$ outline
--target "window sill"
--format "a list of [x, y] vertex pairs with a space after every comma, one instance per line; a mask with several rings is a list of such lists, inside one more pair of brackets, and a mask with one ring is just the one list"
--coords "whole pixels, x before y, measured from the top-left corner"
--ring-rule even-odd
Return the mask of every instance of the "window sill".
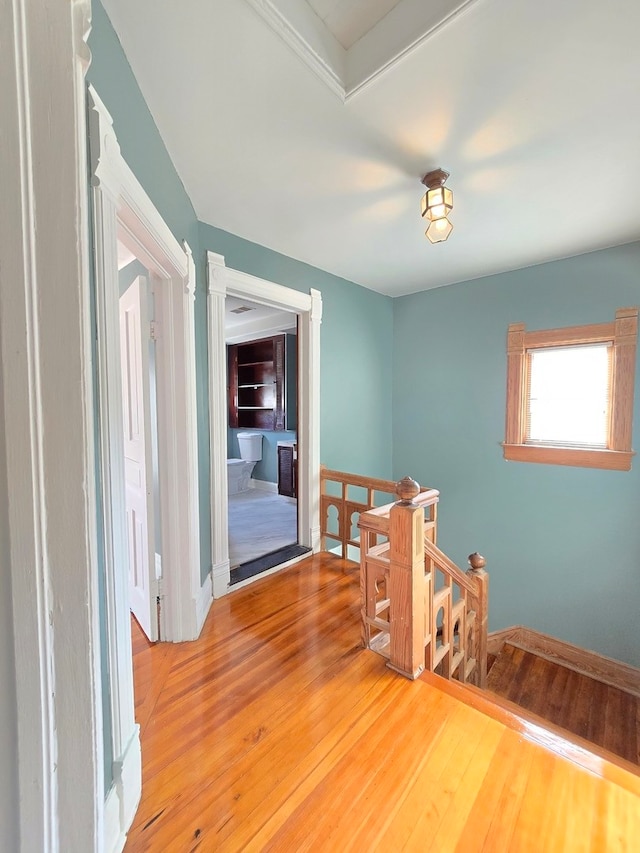
[[511, 461], [593, 468], [624, 471], [630, 471], [634, 451], [584, 449], [555, 446], [509, 444], [503, 443], [504, 458]]

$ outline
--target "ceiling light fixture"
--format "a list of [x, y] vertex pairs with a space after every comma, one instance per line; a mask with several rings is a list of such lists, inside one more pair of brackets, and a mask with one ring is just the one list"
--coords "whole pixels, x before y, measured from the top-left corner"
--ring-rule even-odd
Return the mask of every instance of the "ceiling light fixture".
[[430, 221], [428, 228], [425, 232], [425, 236], [433, 243], [444, 242], [453, 230], [453, 226], [447, 217], [453, 208], [453, 192], [444, 185], [450, 174], [439, 168], [428, 173], [423, 177], [422, 182], [428, 189], [422, 200], [421, 207], [422, 218], [427, 217]]

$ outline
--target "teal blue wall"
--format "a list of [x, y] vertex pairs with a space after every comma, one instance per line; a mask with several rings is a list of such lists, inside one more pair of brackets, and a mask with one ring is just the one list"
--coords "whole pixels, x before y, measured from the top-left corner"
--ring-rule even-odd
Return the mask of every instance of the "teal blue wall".
[[[87, 79], [95, 88], [111, 114], [122, 155], [169, 226], [178, 241], [186, 240], [191, 248], [197, 268], [196, 307], [196, 343], [199, 357], [196, 364], [196, 376], [200, 426], [204, 423], [204, 409], [207, 404], [206, 315], [206, 281], [204, 277], [204, 265], [198, 241], [198, 223], [194, 209], [174, 166], [145, 101], [115, 32], [99, 0], [92, 0], [92, 29], [89, 41], [92, 57]], [[204, 579], [211, 567], [210, 515], [208, 491], [204, 490], [209, 483], [200, 483], [200, 531], [201, 571]], [[199, 451], [201, 468], [208, 466], [208, 437], [199, 429]]]
[[[503, 461], [500, 443], [504, 438], [507, 325], [523, 321], [531, 330], [612, 321], [616, 308], [640, 304], [640, 242], [577, 257], [394, 299], [393, 466], [395, 477], [407, 473], [441, 490], [439, 525], [441, 547], [463, 567], [468, 553], [477, 550], [487, 558], [490, 575], [490, 630], [519, 623], [639, 666], [638, 616], [640, 612], [640, 460], [635, 459], [632, 472], [604, 471]], [[640, 368], [636, 375], [634, 447], [640, 445]]]
[[[321, 374], [320, 459], [331, 468], [386, 478], [391, 475], [391, 408], [390, 404], [393, 300], [353, 283], [208, 225], [200, 223], [199, 243], [202, 251], [210, 250], [224, 255], [227, 266], [306, 293], [312, 288], [322, 291], [323, 315], [321, 330]], [[275, 469], [270, 473], [255, 466], [259, 477], [273, 482], [277, 479]], [[208, 489], [208, 468], [200, 473]]]
[[306, 293], [312, 288], [322, 291], [323, 315], [321, 330], [321, 460], [332, 468], [387, 478], [391, 472], [391, 412], [390, 408], [392, 300], [348, 281], [223, 231], [201, 223], [199, 242], [202, 251], [212, 250], [225, 256], [226, 265]]
[[171, 160], [110, 21], [99, 0], [92, 0], [92, 26], [89, 42], [92, 57], [86, 80], [95, 87], [111, 115], [122, 155], [167, 223], [178, 240], [187, 239], [195, 256], [198, 252], [198, 231], [195, 211]]
[[112, 116], [123, 156], [178, 240], [186, 239], [193, 250], [197, 271], [196, 316], [196, 354], [200, 480], [200, 524], [202, 577], [209, 572], [211, 564], [206, 309], [206, 249], [225, 254], [227, 265], [305, 292], [312, 287], [322, 291], [324, 306], [321, 351], [321, 457], [329, 466], [385, 477], [391, 474], [391, 413], [390, 409], [392, 301], [347, 281], [217, 229], [198, 223], [192, 204], [173, 165], [115, 33], [99, 0], [92, 0], [93, 21], [90, 42], [92, 61], [88, 76]]

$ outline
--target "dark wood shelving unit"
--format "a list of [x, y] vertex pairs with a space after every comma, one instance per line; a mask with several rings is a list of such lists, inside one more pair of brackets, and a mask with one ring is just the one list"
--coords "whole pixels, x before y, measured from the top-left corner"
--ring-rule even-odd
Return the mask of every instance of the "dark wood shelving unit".
[[284, 334], [228, 346], [228, 376], [229, 426], [236, 428], [250, 428], [271, 431], [281, 431], [285, 429], [285, 357], [286, 337]]

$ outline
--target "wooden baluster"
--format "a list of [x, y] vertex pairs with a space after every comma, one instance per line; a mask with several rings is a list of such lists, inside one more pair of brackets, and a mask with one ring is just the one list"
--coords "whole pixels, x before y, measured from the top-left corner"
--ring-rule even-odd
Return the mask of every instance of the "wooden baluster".
[[475, 604], [476, 616], [475, 635], [476, 639], [475, 648], [477, 679], [477, 685], [482, 688], [486, 688], [487, 676], [487, 642], [488, 620], [488, 598], [489, 576], [485, 569], [486, 559], [476, 552], [468, 556], [468, 560], [470, 567], [466, 574], [475, 580], [477, 591], [477, 596]]
[[451, 679], [454, 648], [453, 621], [452, 617], [453, 591], [452, 579], [447, 573], [443, 573], [443, 580], [444, 588], [448, 588], [448, 594], [445, 600], [444, 605], [442, 629], [442, 642], [448, 649], [442, 660], [442, 664], [441, 673], [444, 678]]
[[432, 559], [425, 555], [424, 562], [425, 632], [425, 667], [430, 671], [434, 671], [434, 657], [436, 652], [437, 638], [436, 636], [437, 632], [433, 610], [433, 599], [435, 580], [435, 565]]
[[[320, 548], [322, 552], [327, 551], [327, 541], [326, 534], [328, 523], [328, 508], [326, 511], [322, 510], [322, 515], [320, 523], [321, 531]], [[326, 486], [326, 480], [322, 473], [326, 467], [325, 465], [321, 463], [320, 468], [320, 500], [321, 508], [323, 505], [323, 498], [326, 494], [327, 491]]]
[[360, 581], [361, 603], [361, 635], [363, 647], [369, 648], [371, 639], [371, 627], [367, 620], [376, 618], [376, 605], [371, 596], [371, 587], [373, 579], [370, 575], [373, 570], [368, 561], [368, 555], [371, 548], [375, 543], [375, 534], [363, 527], [360, 531]]
[[348, 551], [347, 541], [349, 537], [347, 529], [347, 524], [348, 524], [346, 503], [348, 499], [348, 484], [343, 482], [341, 496], [342, 496], [341, 505], [339, 512], [339, 534], [341, 541], [341, 555], [343, 559], [347, 559], [347, 549]]
[[419, 492], [419, 485], [410, 478], [406, 477], [397, 484], [396, 491], [401, 500], [391, 508], [389, 528], [390, 562], [389, 588], [390, 608], [390, 668], [411, 679], [417, 678], [424, 671], [425, 655], [425, 640], [424, 547], [423, 543], [424, 509], [414, 504], [413, 499]]
[[361, 616], [361, 637], [363, 648], [369, 648], [369, 642], [370, 630], [366, 620], [368, 615], [368, 598], [367, 594], [368, 584], [368, 576], [367, 555], [369, 550], [370, 538], [368, 530], [360, 528], [360, 576]]

